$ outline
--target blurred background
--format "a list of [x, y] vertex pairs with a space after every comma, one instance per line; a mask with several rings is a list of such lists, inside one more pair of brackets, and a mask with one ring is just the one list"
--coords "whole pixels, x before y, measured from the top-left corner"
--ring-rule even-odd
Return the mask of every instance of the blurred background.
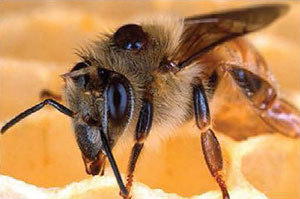
[[[115, 29], [124, 23], [134, 21], [135, 16], [162, 14], [170, 14], [180, 16], [188, 16], [256, 4], [267, 3], [284, 3], [292, 5], [290, 12], [266, 29], [247, 36], [261, 52], [278, 82], [278, 87], [285, 96], [298, 96], [300, 87], [300, 1], [233, 1], [217, 0], [215, 1], [0, 1], [0, 8], [1, 25], [0, 34], [0, 118], [1, 124], [25, 109], [39, 102], [39, 92], [45, 88], [61, 95], [63, 82], [59, 75], [65, 73], [77, 62], [78, 58], [74, 53], [77, 48], [86, 46], [89, 42], [97, 39], [100, 33]], [[9, 175], [27, 182], [46, 187], [60, 186], [89, 177], [85, 173], [81, 156], [72, 133], [69, 120], [52, 110], [48, 109], [37, 114], [33, 115], [31, 120], [17, 126], [1, 138], [0, 155], [1, 166], [0, 174]], [[153, 188], [162, 188], [168, 192], [174, 192], [185, 196], [189, 196], [217, 188], [203, 161], [198, 138], [175, 138], [160, 149], [156, 149], [144, 156], [137, 171], [137, 179]], [[294, 158], [291, 164], [298, 174], [294, 176], [290, 174], [284, 177], [276, 175], [279, 171], [275, 171], [266, 179], [259, 177], [267, 170], [257, 171], [260, 167], [251, 167], [255, 172], [250, 180], [258, 189], [274, 199], [283, 198], [288, 194], [289, 198], [299, 197], [299, 166], [296, 152], [290, 156]], [[121, 165], [122, 171], [126, 171], [126, 159], [128, 155], [123, 154], [117, 158]], [[174, 166], [174, 168], [163, 168], [158, 165], [153, 165], [153, 161]], [[142, 175], [147, 171], [149, 162], [153, 171], [152, 175]], [[279, 177], [278, 186], [269, 182]], [[179, 172], [181, 168], [191, 168], [189, 172]], [[191, 183], [191, 178], [199, 179], [199, 183]], [[172, 163], [170, 159], [177, 155], [177, 160]], [[289, 150], [299, 150], [299, 144]], [[288, 168], [280, 167], [279, 170], [283, 172]], [[167, 175], [166, 180], [158, 177], [163, 175]], [[167, 183], [169, 178], [177, 183]], [[285, 182], [289, 187], [281, 188]], [[166, 152], [172, 148], [171, 154]], [[227, 139], [221, 136], [220, 140]], [[180, 150], [181, 155], [176, 154]], [[250, 159], [255, 162], [256, 158]]]

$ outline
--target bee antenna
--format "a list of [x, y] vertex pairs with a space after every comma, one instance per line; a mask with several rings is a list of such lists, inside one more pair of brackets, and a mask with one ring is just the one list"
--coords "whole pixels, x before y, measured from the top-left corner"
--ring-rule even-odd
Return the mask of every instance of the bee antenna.
[[3, 134], [11, 127], [28, 116], [38, 111], [44, 107], [45, 105], [49, 105], [53, 107], [60, 112], [72, 118], [74, 114], [70, 109], [59, 103], [54, 100], [50, 99], [45, 99], [44, 101], [26, 110], [18, 115], [8, 122], [1, 128], [0, 133]]

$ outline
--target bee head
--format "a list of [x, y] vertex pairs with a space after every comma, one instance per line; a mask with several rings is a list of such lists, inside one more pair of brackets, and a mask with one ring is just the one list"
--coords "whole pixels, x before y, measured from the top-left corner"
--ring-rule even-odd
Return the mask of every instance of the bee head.
[[122, 75], [114, 71], [98, 67], [94, 67], [91, 62], [87, 61], [76, 63], [71, 71], [63, 76], [66, 82], [66, 86], [65, 90], [66, 94], [66, 98], [69, 105], [76, 114], [73, 120], [73, 126], [77, 142], [82, 153], [83, 158], [86, 164], [86, 169], [89, 174], [97, 175], [101, 169], [101, 165], [99, 165], [103, 159], [104, 155], [103, 145], [100, 134], [101, 130], [105, 135], [111, 149], [114, 146], [120, 136], [128, 124], [132, 116], [134, 104], [134, 96], [132, 87], [129, 81]]

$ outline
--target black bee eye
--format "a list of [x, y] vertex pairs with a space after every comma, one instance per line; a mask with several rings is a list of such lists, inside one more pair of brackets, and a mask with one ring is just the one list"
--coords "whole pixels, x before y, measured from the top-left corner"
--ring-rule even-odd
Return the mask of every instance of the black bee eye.
[[112, 83], [109, 87], [107, 91], [107, 95], [108, 109], [112, 118], [112, 119], [116, 120], [121, 119], [123, 118], [126, 112], [127, 106], [127, 100], [128, 98], [126, 90], [123, 84], [119, 82], [115, 83]]
[[128, 24], [121, 27], [117, 30], [113, 36], [113, 40], [116, 46], [122, 49], [127, 50], [133, 50], [138, 51], [144, 47], [147, 43], [148, 41], [148, 37], [147, 33], [144, 32], [141, 26], [134, 24]]
[[[78, 87], [85, 88], [87, 87], [88, 83], [90, 78], [88, 74], [83, 74], [85, 75], [80, 75], [72, 78], [75, 83]], [[73, 72], [87, 67], [91, 65], [90, 61], [83, 61], [85, 62], [80, 62], [75, 65], [72, 69], [71, 72]]]
[[83, 68], [85, 68], [91, 65], [92, 64], [88, 61], [84, 61], [86, 62], [80, 62], [75, 65], [72, 69], [71, 72], [82, 69]]
[[98, 75], [100, 79], [101, 83], [101, 84], [105, 86], [106, 85], [110, 75], [111, 75], [111, 72], [108, 70], [101, 68], [99, 68], [98, 71]]

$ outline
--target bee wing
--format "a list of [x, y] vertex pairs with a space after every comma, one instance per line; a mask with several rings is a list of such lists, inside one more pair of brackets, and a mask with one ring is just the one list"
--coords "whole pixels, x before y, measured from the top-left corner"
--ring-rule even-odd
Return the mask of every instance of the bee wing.
[[287, 12], [289, 7], [283, 4], [273, 4], [269, 5], [261, 5], [239, 9], [216, 13], [185, 18], [184, 23], [184, 30], [181, 38], [181, 42], [175, 54], [174, 59], [177, 61], [179, 68], [183, 68], [197, 59], [203, 54], [218, 45], [222, 43], [235, 38], [260, 29], [265, 27]]

